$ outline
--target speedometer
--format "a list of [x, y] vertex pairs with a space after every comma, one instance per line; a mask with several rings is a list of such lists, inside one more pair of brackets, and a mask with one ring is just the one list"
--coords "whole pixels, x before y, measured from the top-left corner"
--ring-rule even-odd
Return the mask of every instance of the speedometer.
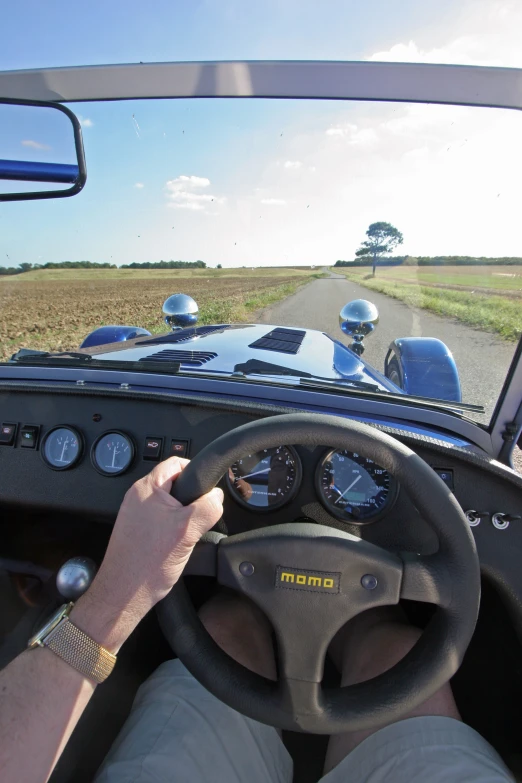
[[316, 476], [316, 485], [321, 501], [330, 514], [340, 519], [356, 523], [364, 523], [375, 520], [393, 501], [397, 492], [397, 484], [389, 472], [370, 459], [346, 450], [334, 450], [326, 454], [318, 465]]
[[301, 479], [301, 466], [299, 458], [294, 449], [288, 446], [278, 446], [249, 454], [235, 462], [230, 468], [227, 475], [227, 484], [234, 499], [240, 504], [253, 510], [270, 511], [279, 508], [294, 497], [298, 489]]

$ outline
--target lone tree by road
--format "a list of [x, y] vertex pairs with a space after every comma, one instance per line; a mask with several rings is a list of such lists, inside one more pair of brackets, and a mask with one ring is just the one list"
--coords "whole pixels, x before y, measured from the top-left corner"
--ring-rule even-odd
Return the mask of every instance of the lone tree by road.
[[400, 231], [389, 223], [385, 222], [377, 222], [371, 224], [366, 232], [368, 239], [362, 242], [360, 249], [356, 251], [355, 255], [360, 258], [372, 258], [372, 273], [375, 277], [376, 268], [378, 259], [385, 255], [389, 254], [399, 245], [403, 243], [403, 236]]

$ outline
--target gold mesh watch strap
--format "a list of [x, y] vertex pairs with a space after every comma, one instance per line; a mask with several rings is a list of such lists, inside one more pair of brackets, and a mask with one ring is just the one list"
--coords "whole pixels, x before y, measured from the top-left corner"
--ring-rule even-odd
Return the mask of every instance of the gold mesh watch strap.
[[58, 625], [45, 639], [42, 643], [71, 666], [88, 678], [98, 684], [104, 681], [112, 671], [116, 662], [117, 657], [98, 644], [65, 617]]

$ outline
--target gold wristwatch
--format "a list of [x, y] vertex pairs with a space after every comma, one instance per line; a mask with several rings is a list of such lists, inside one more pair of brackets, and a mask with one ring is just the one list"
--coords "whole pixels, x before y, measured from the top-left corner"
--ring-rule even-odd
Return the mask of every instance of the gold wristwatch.
[[101, 646], [73, 624], [69, 619], [69, 615], [75, 603], [71, 602], [62, 606], [51, 618], [28, 642], [28, 648], [33, 649], [40, 647], [47, 647], [67, 663], [96, 684], [103, 682], [112, 671], [116, 662], [116, 656]]

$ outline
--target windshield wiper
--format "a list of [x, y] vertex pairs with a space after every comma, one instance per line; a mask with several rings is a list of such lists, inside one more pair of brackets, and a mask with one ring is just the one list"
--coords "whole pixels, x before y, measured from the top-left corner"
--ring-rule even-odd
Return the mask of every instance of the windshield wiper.
[[[408, 394], [399, 394], [375, 387], [375, 393], [379, 394], [383, 397], [390, 398], [402, 404], [407, 404], [412, 401], [415, 404], [422, 404], [440, 408], [458, 413], [464, 411], [479, 413], [485, 413], [485, 406], [461, 402], [454, 402], [433, 398], [424, 397]], [[334, 391], [346, 391], [343, 380], [339, 383], [337, 380], [326, 382], [313, 377], [301, 379], [299, 386], [320, 388], [324, 390], [330, 389]]]
[[142, 371], [173, 374], [177, 374], [180, 369], [180, 361], [167, 361], [141, 360], [136, 362], [125, 360], [105, 360], [97, 359], [89, 354], [74, 352], [55, 353], [35, 351], [28, 349], [22, 349], [12, 356], [11, 362], [31, 366], [42, 366], [46, 365], [76, 367], [87, 366], [91, 369], [102, 369], [109, 370]]
[[235, 365], [234, 370], [233, 377], [252, 375], [269, 375], [276, 376], [295, 377], [301, 380], [317, 381], [319, 385], [330, 382], [348, 386], [368, 391], [382, 391], [382, 388], [377, 385], [362, 381], [347, 379], [333, 379], [312, 374], [308, 372], [271, 363], [255, 359], [251, 359], [244, 363]]

